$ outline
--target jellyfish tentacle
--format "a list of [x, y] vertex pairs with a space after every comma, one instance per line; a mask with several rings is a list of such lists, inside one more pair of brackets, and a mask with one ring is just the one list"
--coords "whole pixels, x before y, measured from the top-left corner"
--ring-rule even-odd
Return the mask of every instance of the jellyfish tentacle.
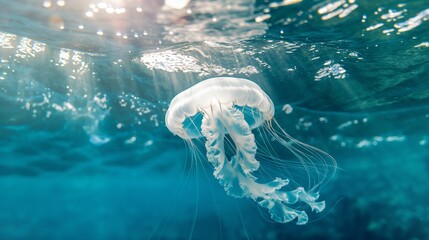
[[[256, 182], [257, 178], [251, 173], [258, 169], [260, 164], [255, 158], [257, 149], [254, 136], [249, 125], [244, 119], [244, 114], [231, 105], [220, 107], [212, 107], [210, 110], [212, 115], [204, 114], [201, 127], [203, 136], [206, 138], [207, 159], [215, 168], [214, 175], [220, 182], [223, 186], [228, 194], [238, 197], [246, 196], [251, 198], [261, 206], [268, 209], [273, 220], [284, 223], [297, 219], [297, 224], [301, 225], [307, 223], [308, 217], [305, 211], [295, 209], [287, 205], [289, 205], [301, 202], [308, 204], [314, 211], [319, 212], [323, 210], [325, 206], [325, 202], [316, 202], [318, 194], [307, 193], [304, 188], [300, 187], [292, 191], [282, 191], [281, 189], [289, 183], [288, 179], [275, 178], [273, 181], [266, 183], [260, 183]], [[230, 162], [227, 160], [224, 150], [224, 139], [227, 132], [236, 144], [236, 155], [232, 157]]]

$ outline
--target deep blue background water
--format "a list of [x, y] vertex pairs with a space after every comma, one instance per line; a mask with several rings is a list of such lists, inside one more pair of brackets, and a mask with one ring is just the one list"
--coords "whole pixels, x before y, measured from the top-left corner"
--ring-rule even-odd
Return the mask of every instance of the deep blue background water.
[[[192, 1], [182, 9], [168, 9], [162, 1], [149, 0], [41, 1], [32, 0], [0, 1], [0, 239], [316, 239], [429, 239], [429, 133], [429, 9], [426, 1], [244, 1]], [[310, 215], [310, 222], [305, 226], [273, 223], [266, 212], [248, 199], [236, 199], [227, 195], [212, 175], [212, 167], [203, 159], [193, 162], [183, 141], [169, 132], [164, 125], [164, 117], [169, 102], [176, 94], [202, 80], [217, 76], [230, 76], [247, 78], [259, 84], [277, 105], [276, 119], [295, 138], [324, 150], [334, 156], [340, 169], [320, 195], [328, 203], [325, 212]], [[292, 112], [282, 111], [287, 103]]]

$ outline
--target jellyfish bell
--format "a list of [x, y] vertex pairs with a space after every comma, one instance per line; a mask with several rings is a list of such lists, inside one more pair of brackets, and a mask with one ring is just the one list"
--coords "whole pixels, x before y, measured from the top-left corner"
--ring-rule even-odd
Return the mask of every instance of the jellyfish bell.
[[[325, 207], [325, 201], [317, 201], [319, 195], [318, 191], [327, 178], [328, 166], [335, 166], [335, 161], [327, 154], [322, 151], [293, 139], [283, 129], [277, 130], [273, 127], [273, 122], [278, 125], [274, 118], [275, 106], [267, 94], [255, 83], [246, 79], [227, 77], [221, 77], [205, 80], [182, 92], [173, 98], [167, 111], [165, 120], [167, 128], [174, 134], [188, 141], [202, 138], [205, 142], [207, 160], [214, 166], [214, 176], [220, 183], [228, 194], [237, 197], [247, 197], [253, 199], [261, 206], [267, 208], [273, 220], [282, 223], [289, 222], [296, 219], [299, 225], [306, 224], [308, 220], [308, 215], [302, 207], [302, 202], [316, 212], [321, 212]], [[306, 169], [309, 179], [313, 179], [309, 190], [299, 186], [292, 190], [286, 190], [287, 186], [291, 180], [275, 176], [273, 180], [263, 183], [259, 182], [254, 173], [260, 168], [260, 162], [256, 159], [258, 146], [252, 130], [263, 128], [265, 140], [261, 147], [273, 139], [289, 150], [302, 164], [302, 168]], [[274, 148], [265, 149], [259, 157], [276, 162], [275, 166], [281, 168], [288, 165], [282, 162], [275, 153], [267, 153]], [[228, 143], [227, 135], [234, 143], [233, 156], [227, 160], [226, 147]], [[309, 178], [313, 173], [322, 176], [321, 178]], [[332, 165], [328, 165], [328, 161], [332, 161]]]
[[203, 115], [218, 110], [222, 110], [222, 107], [228, 108], [235, 106], [243, 106], [246, 119], [252, 129], [261, 126], [264, 120], [270, 120], [274, 115], [274, 105], [270, 98], [260, 88], [257, 84], [251, 81], [244, 79], [224, 77], [218, 78], [213, 78], [203, 81], [180, 93], [172, 100], [166, 115], [166, 126], [172, 133], [179, 136], [184, 139], [190, 139], [202, 137], [201, 126], [196, 124], [194, 120], [198, 121], [203, 119], [197, 119]]

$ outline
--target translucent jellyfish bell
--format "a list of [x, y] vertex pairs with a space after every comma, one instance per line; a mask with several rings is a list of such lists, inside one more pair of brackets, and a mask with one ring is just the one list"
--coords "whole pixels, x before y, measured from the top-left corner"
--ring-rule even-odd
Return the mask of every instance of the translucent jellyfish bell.
[[[278, 125], [273, 117], [275, 112], [274, 104], [266, 93], [255, 83], [245, 79], [226, 77], [205, 80], [178, 94], [172, 101], [166, 114], [166, 126], [174, 134], [188, 141], [195, 139], [204, 139], [207, 159], [214, 166], [214, 175], [220, 182], [228, 194], [237, 197], [248, 197], [256, 201], [259, 205], [268, 209], [273, 220], [283, 223], [297, 219], [297, 224], [307, 224], [308, 218], [302, 203], [311, 207], [314, 212], [321, 212], [325, 207], [325, 201], [317, 201], [319, 196], [318, 190], [326, 180], [329, 166], [335, 166], [335, 161], [327, 154], [315, 148], [300, 142], [292, 138], [282, 129]], [[302, 164], [301, 168], [306, 170], [309, 178], [314, 180], [307, 190], [300, 186], [291, 190], [285, 190], [290, 180], [276, 177], [270, 182], [260, 183], [253, 173], [260, 168], [260, 163], [256, 158], [258, 149], [252, 129], [264, 129], [264, 141], [263, 146], [273, 139], [289, 150]], [[287, 161], [270, 154], [261, 154], [261, 158], [276, 161], [275, 167], [281, 169], [288, 165], [281, 161]], [[225, 147], [228, 142], [226, 135], [234, 142], [233, 156], [228, 161]], [[275, 130], [272, 124], [274, 122], [280, 130]], [[311, 174], [317, 174], [316, 178], [311, 178]], [[328, 161], [332, 161], [332, 165], [328, 165]]]

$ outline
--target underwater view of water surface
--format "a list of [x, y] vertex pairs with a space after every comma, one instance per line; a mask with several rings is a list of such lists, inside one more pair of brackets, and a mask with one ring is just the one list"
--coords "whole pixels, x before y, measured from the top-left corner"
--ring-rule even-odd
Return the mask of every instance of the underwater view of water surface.
[[[342, 239], [429, 239], [429, 6], [426, 0], [393, 1], [343, 0], [5, 0], [0, 0], [0, 239]], [[199, 136], [191, 140], [180, 134], [174, 135], [166, 118], [183, 126], [173, 113], [172, 99], [189, 87], [195, 90], [183, 98], [185, 108], [208, 101], [216, 94], [228, 97], [207, 108], [194, 108], [200, 112], [182, 127], [194, 128]], [[232, 94], [227, 87], [232, 85], [259, 93], [273, 101], [268, 111], [243, 106], [258, 95]], [[241, 164], [234, 176], [220, 171], [216, 156], [223, 156], [224, 166]], [[288, 135], [321, 151], [309, 147], [297, 148], [295, 140], [280, 141]], [[224, 150], [211, 137], [224, 134]], [[243, 104], [223, 101], [241, 96]], [[226, 127], [210, 128], [210, 123], [216, 122]], [[255, 126], [258, 119], [248, 120], [256, 115], [264, 125]], [[319, 210], [313, 204], [319, 193]], [[276, 113], [270, 121], [265, 113]], [[256, 167], [246, 168], [244, 160]], [[287, 204], [278, 204], [281, 197]], [[275, 135], [274, 128], [284, 136]]]

